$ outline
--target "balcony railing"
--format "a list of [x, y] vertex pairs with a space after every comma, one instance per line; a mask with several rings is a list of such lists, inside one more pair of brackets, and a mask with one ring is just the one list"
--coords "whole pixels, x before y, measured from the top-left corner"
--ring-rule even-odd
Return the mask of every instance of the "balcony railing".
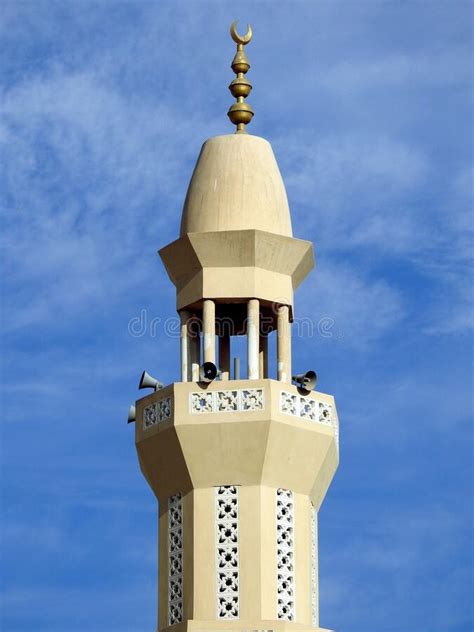
[[[226, 382], [215, 381], [206, 388], [201, 388], [195, 383], [178, 383], [152, 395], [153, 400], [143, 408], [142, 429], [145, 431], [173, 418], [175, 413], [174, 389], [184, 390], [186, 394], [180, 395], [180, 401], [187, 402], [186, 408], [183, 413], [190, 416], [243, 414], [263, 412], [270, 406], [272, 398], [278, 398], [278, 402], [273, 400], [272, 409], [277, 403], [277, 410], [284, 415], [313, 423], [320, 424], [333, 429], [337, 446], [339, 446], [339, 426], [333, 398], [318, 392], [303, 394], [295, 387], [289, 384], [267, 379], [258, 381], [258, 385], [253, 381], [245, 380]], [[225, 388], [231, 384], [235, 388]]]

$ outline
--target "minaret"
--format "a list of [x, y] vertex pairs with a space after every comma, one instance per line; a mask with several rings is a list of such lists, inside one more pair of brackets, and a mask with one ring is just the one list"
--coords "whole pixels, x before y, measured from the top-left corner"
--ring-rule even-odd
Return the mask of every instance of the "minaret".
[[[338, 420], [333, 396], [310, 390], [315, 380], [312, 374], [292, 385], [292, 345], [293, 293], [314, 266], [312, 242], [294, 238], [285, 188], [269, 141], [245, 132], [254, 112], [245, 101], [252, 87], [245, 76], [250, 67], [244, 49], [253, 35], [250, 27], [245, 37], [238, 35], [234, 22], [230, 32], [238, 48], [231, 67], [237, 76], [228, 87], [237, 101], [227, 113], [237, 133], [215, 137], [204, 142], [191, 179], [184, 204], [179, 238], [159, 251], [177, 294], [177, 309], [181, 324], [181, 380], [156, 390], [136, 402], [136, 445], [141, 469], [159, 501], [159, 631], [306, 631], [319, 629], [317, 524], [319, 508], [338, 465]], [[232, 338], [246, 337], [247, 361], [231, 365]], [[276, 362], [269, 363], [270, 348], [275, 348]], [[269, 366], [276, 364], [275, 375], [270, 375]]]

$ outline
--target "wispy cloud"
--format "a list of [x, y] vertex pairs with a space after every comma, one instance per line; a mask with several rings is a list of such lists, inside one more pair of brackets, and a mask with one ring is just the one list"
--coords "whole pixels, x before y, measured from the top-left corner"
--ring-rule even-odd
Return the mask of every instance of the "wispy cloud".
[[456, 86], [464, 88], [469, 80], [469, 65], [466, 59], [466, 45], [457, 45], [443, 48], [428, 54], [424, 51], [409, 54], [401, 52], [391, 53], [384, 56], [375, 58], [371, 55], [342, 61], [330, 67], [327, 73], [319, 78], [320, 84], [330, 90], [338, 92], [342, 95], [349, 94], [352, 99], [355, 93], [364, 91], [373, 93], [379, 90], [381, 86], [404, 90], [411, 85], [416, 85], [419, 89], [433, 86], [445, 88]]
[[399, 292], [383, 280], [367, 278], [364, 271], [325, 259], [320, 268], [306, 283], [303, 293], [297, 304], [300, 314], [307, 315], [311, 314], [315, 320], [330, 319], [331, 325], [327, 332], [337, 345], [364, 350], [400, 323], [404, 317], [403, 300]]
[[187, 178], [190, 172], [190, 157], [195, 147], [189, 142], [193, 121], [178, 118], [171, 108], [163, 106], [152, 107], [121, 95], [112, 87], [105, 87], [93, 73], [72, 74], [56, 69], [49, 75], [15, 87], [4, 95], [3, 149], [6, 158], [4, 217], [9, 230], [2, 235], [6, 258], [7, 282], [16, 288], [13, 313], [7, 316], [6, 326], [16, 328], [46, 322], [56, 311], [68, 315], [107, 296], [109, 301], [136, 285], [145, 271], [137, 250], [144, 233], [152, 237], [175, 227]]
[[[424, 329], [427, 333], [464, 332], [472, 327], [469, 297], [471, 293], [468, 270], [472, 260], [473, 232], [470, 167], [452, 175], [436, 198], [426, 198], [426, 188], [435, 176], [435, 168], [420, 148], [382, 137], [347, 137], [322, 136], [309, 140], [296, 136], [291, 141], [279, 140], [276, 144], [293, 209], [296, 210], [296, 234], [313, 234], [317, 252], [319, 243], [327, 256], [346, 258], [355, 252], [367, 270], [378, 271], [383, 261], [399, 262], [413, 269], [413, 277], [429, 275], [433, 282], [447, 298], [447, 309], [440, 313], [438, 305], [424, 311]], [[346, 291], [342, 277], [334, 283], [333, 295], [339, 287], [342, 301]], [[392, 295], [400, 293], [399, 289], [391, 286]], [[385, 283], [389, 287], [393, 280], [386, 278]], [[364, 284], [371, 283], [366, 276]]]

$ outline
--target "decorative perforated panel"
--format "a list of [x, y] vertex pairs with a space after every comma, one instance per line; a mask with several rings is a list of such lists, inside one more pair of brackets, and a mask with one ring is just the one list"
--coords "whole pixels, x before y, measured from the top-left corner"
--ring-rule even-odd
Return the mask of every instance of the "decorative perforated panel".
[[183, 622], [183, 522], [182, 499], [181, 494], [179, 493], [170, 497], [168, 501], [168, 581], [169, 588], [168, 617], [169, 626]]
[[279, 619], [294, 621], [295, 617], [295, 579], [294, 556], [295, 518], [293, 493], [291, 490], [277, 489], [276, 494], [276, 535], [277, 557], [277, 615]]
[[264, 394], [263, 389], [238, 389], [234, 390], [229, 390], [205, 392], [194, 392], [190, 394], [190, 410], [191, 414], [244, 412], [250, 412], [264, 409]]
[[280, 394], [280, 411], [285, 414], [295, 416], [329, 426], [333, 428], [337, 446], [339, 444], [339, 430], [337, 418], [333, 411], [333, 406], [325, 402], [319, 401], [297, 394], [282, 391]]
[[150, 406], [145, 407], [143, 414], [143, 429], [145, 430], [161, 422], [165, 421], [171, 417], [171, 398], [169, 397], [164, 398], [164, 399], [149, 405]]
[[216, 516], [216, 560], [217, 610], [217, 619], [228, 618], [235, 619], [239, 618], [239, 541], [238, 524], [239, 520], [238, 495], [238, 486], [223, 486], [215, 488]]

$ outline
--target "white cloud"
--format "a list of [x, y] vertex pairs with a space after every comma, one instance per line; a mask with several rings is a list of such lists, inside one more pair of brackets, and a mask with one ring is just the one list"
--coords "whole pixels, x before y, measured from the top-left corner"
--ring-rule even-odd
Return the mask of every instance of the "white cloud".
[[329, 319], [334, 323], [328, 331], [342, 345], [362, 350], [374, 343], [400, 323], [404, 316], [403, 302], [399, 293], [382, 280], [372, 280], [349, 266], [325, 260], [305, 283], [298, 301], [298, 313], [304, 315], [311, 314], [314, 320]]
[[383, 136], [371, 137], [355, 135], [338, 136], [330, 135], [305, 140], [301, 134], [295, 134], [290, 141], [285, 139], [277, 141], [276, 147], [281, 163], [291, 205], [301, 225], [300, 231], [311, 230], [332, 252], [360, 245], [377, 247], [398, 252], [413, 249], [419, 241], [414, 237], [415, 220], [403, 207], [403, 200], [424, 183], [429, 169], [428, 160], [419, 149]]
[[[435, 168], [420, 149], [386, 137], [334, 136], [306, 139], [297, 133], [292, 140], [281, 139], [276, 144], [293, 212], [295, 235], [314, 239], [317, 254], [320, 247], [334, 259], [358, 261], [367, 269], [397, 260], [413, 269], [413, 278], [430, 278], [437, 295], [443, 294], [447, 300], [424, 305], [422, 330], [426, 333], [458, 333], [470, 329], [472, 321], [470, 298], [472, 293], [469, 270], [472, 262], [473, 232], [471, 169], [464, 168], [447, 184], [434, 183]], [[410, 285], [400, 287], [407, 300], [413, 289]], [[436, 195], [427, 192], [431, 188], [440, 190]], [[387, 287], [392, 281], [385, 280]]]
[[[180, 210], [196, 149], [191, 127], [199, 125], [190, 118], [179, 118], [172, 108], [140, 102], [99, 81], [92, 71], [68, 74], [64, 69], [56, 68], [48, 75], [20, 84], [4, 94], [2, 136], [7, 164], [5, 175], [5, 216], [9, 226], [2, 239], [6, 257], [7, 282], [16, 288], [15, 302], [7, 316], [6, 327], [14, 329], [46, 322], [56, 313], [70, 314], [106, 298], [110, 301], [143, 279], [145, 271], [140, 258], [140, 245], [154, 237], [171, 234], [177, 229]], [[155, 248], [162, 244], [158, 241], [150, 246], [150, 262]]]
[[355, 91], [379, 91], [381, 86], [395, 88], [401, 90], [416, 85], [418, 89], [430, 86], [442, 86], [444, 89], [457, 84], [466, 85], [470, 80], [469, 66], [466, 62], [466, 48], [453, 46], [445, 50], [431, 51], [429, 55], [424, 51], [412, 51], [408, 54], [401, 52], [394, 52], [382, 57], [375, 57], [371, 55], [365, 58], [360, 54], [357, 59], [344, 60], [330, 67], [327, 72], [319, 78], [319, 83], [327, 89], [343, 94], [350, 93], [352, 97]]

